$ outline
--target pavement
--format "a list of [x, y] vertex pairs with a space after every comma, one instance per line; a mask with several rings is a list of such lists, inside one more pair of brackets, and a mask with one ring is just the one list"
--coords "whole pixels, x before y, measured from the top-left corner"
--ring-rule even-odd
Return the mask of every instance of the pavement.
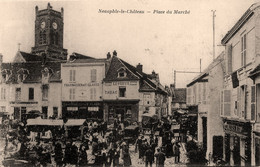
[[[181, 143], [180, 154], [180, 162], [176, 164], [175, 162], [174, 164], [174, 157], [166, 158], [165, 165], [165, 167], [170, 166], [182, 167], [186, 166], [186, 164], [188, 160], [186, 155], [185, 144], [186, 143]], [[132, 163], [132, 167], [143, 167], [145, 166], [145, 162], [141, 159], [139, 159], [138, 154], [139, 153], [135, 153], [135, 147], [134, 145], [130, 145], [130, 150], [129, 148]], [[0, 166], [2, 166], [3, 157], [4, 150], [3, 150], [5, 143], [5, 141], [4, 140], [0, 140]], [[92, 155], [91, 154], [91, 145], [90, 148], [87, 152], [88, 156], [88, 159], [89, 163], [94, 162], [94, 158], [96, 158]], [[53, 162], [51, 166], [55, 166], [55, 163], [53, 158], [52, 157], [52, 162]], [[155, 163], [152, 165], [155, 167]], [[74, 166], [72, 165], [66, 165], [69, 166]], [[78, 144], [77, 142], [76, 146]]]
[[[187, 166], [186, 164], [188, 160], [187, 155], [186, 157], [185, 143], [181, 143], [180, 154], [180, 162], [176, 164], [174, 159], [174, 157], [166, 158], [165, 163], [165, 167], [169, 166], [174, 167], [174, 166], [179, 167], [183, 167]], [[143, 167], [145, 166], [145, 162], [142, 160], [138, 158], [138, 153], [135, 153], [135, 147], [134, 145], [130, 145], [130, 150], [129, 148], [132, 164], [133, 167]], [[155, 166], [155, 163], [153, 163], [153, 166]]]

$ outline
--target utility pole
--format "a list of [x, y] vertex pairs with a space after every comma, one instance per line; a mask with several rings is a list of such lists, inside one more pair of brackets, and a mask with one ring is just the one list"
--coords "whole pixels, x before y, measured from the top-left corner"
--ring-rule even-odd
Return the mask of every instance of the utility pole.
[[216, 15], [215, 14], [216, 10], [211, 10], [211, 11], [213, 14], [213, 62], [215, 58], [215, 19]]
[[200, 60], [200, 74], [201, 72], [201, 58]]
[[20, 51], [20, 47], [21, 43], [18, 43], [18, 51]]

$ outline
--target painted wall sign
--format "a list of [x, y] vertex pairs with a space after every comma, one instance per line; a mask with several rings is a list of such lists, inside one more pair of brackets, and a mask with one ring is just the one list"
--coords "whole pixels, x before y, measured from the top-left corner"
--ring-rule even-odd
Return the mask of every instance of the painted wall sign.
[[120, 85], [120, 86], [125, 85], [137, 85], [137, 81], [119, 81], [115, 82], [111, 82], [113, 83], [109, 82], [105, 83], [106, 86], [113, 86], [111, 85], [115, 86]]
[[74, 87], [72, 86], [78, 87], [91, 86], [99, 86], [99, 83], [87, 83], [89, 84], [85, 83], [67, 83], [69, 84], [64, 84], [65, 87]]
[[105, 94], [117, 94], [117, 91], [113, 90], [109, 91], [105, 91]]

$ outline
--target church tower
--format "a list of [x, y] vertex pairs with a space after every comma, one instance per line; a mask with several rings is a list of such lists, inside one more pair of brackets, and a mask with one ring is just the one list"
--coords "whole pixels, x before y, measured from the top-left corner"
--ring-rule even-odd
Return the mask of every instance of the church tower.
[[36, 16], [35, 25], [35, 45], [32, 49], [32, 54], [42, 55], [40, 54], [42, 53], [46, 53], [47, 57], [59, 60], [66, 60], [67, 56], [67, 49], [63, 49], [63, 39], [64, 25], [63, 20], [64, 12], [63, 8], [61, 8], [61, 12], [56, 11], [52, 9], [52, 7], [49, 2], [47, 8], [48, 9], [38, 10], [38, 6], [35, 7]]

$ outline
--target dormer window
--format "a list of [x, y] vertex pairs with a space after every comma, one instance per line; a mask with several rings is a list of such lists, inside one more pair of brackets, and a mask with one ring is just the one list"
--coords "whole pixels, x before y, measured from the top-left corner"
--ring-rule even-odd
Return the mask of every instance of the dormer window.
[[50, 74], [54, 73], [53, 72], [52, 69], [48, 69], [46, 66], [42, 71], [42, 83], [44, 84], [48, 84], [50, 76]]
[[29, 73], [29, 71], [25, 69], [21, 68], [23, 69], [18, 70], [17, 74], [18, 72], [18, 75], [17, 78], [18, 76], [17, 81], [19, 82], [23, 82], [27, 77]]
[[12, 71], [7, 69], [5, 69], [1, 72], [2, 74], [2, 82], [7, 82], [9, 79], [12, 73]]
[[125, 78], [127, 74], [126, 73], [126, 69], [122, 67], [122, 69], [121, 67], [118, 71], [118, 78]]

